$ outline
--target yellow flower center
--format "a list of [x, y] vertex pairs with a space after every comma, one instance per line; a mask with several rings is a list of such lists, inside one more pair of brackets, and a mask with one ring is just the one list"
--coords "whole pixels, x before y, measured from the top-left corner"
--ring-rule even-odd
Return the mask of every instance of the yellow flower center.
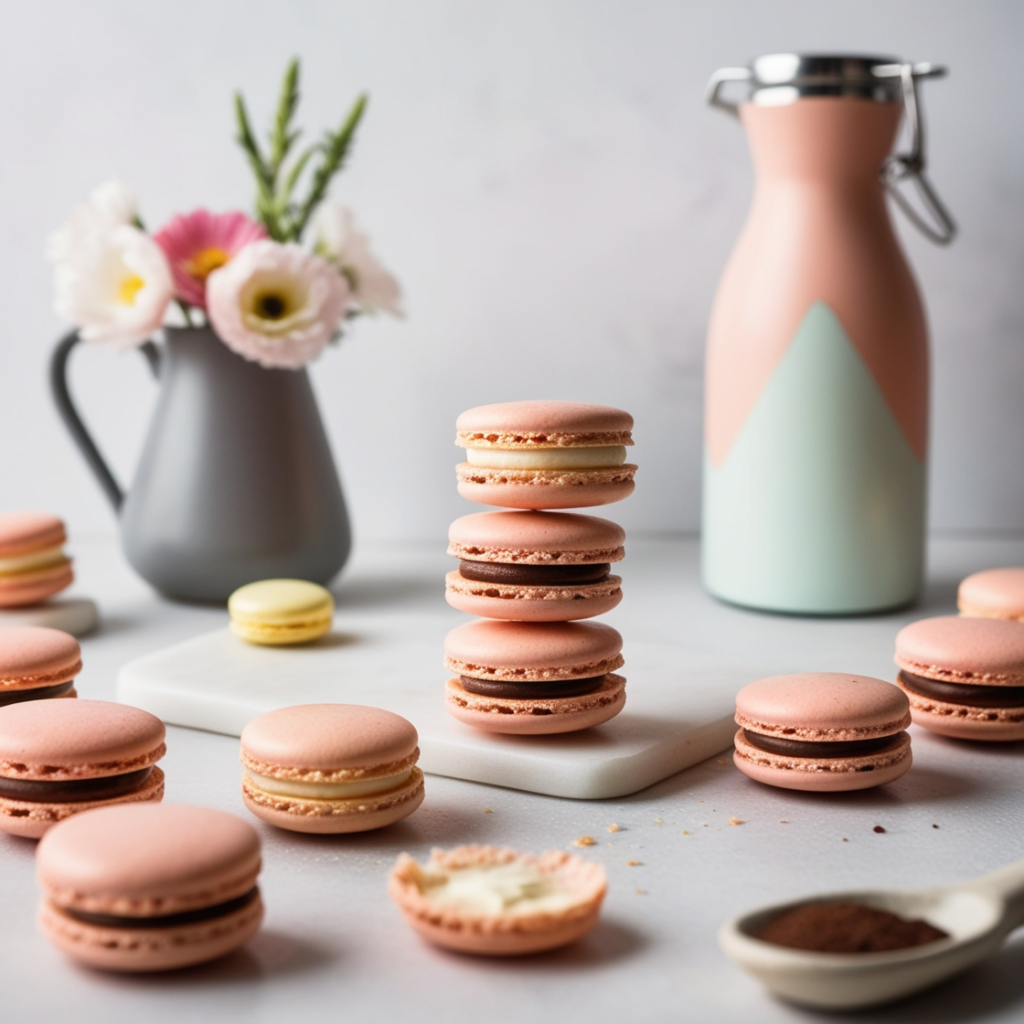
[[122, 278], [119, 284], [117, 296], [119, 303], [128, 306], [134, 306], [137, 294], [145, 286], [145, 281], [140, 276], [130, 273]]
[[192, 259], [184, 261], [183, 266], [188, 274], [200, 281], [205, 281], [210, 273], [229, 262], [231, 258], [230, 254], [219, 247], [211, 246], [199, 251]]
[[290, 313], [288, 297], [277, 292], [262, 292], [255, 296], [253, 304], [253, 313], [262, 319], [275, 321], [282, 319]]

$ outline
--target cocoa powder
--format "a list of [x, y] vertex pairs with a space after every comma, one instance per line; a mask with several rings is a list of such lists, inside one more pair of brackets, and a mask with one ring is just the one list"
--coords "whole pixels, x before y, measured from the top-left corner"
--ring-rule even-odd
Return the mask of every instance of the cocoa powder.
[[908, 920], [890, 912], [861, 904], [844, 902], [824, 902], [805, 904], [784, 913], [767, 924], [754, 935], [761, 940], [792, 948], [829, 953], [862, 953], [898, 950], [926, 944], [948, 937], [948, 933], [920, 919]]

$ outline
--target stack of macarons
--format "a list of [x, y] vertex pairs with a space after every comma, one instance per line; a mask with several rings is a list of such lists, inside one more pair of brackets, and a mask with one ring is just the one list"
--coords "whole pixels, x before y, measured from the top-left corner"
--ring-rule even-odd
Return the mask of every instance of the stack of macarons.
[[63, 546], [66, 541], [66, 531], [61, 519], [46, 513], [25, 512], [0, 514], [0, 608], [23, 607], [39, 603], [69, 586], [73, 581], [71, 561], [64, 553]]
[[626, 412], [611, 407], [566, 401], [527, 401], [480, 406], [458, 416], [456, 444], [466, 450], [466, 460], [457, 466], [458, 492], [471, 501], [515, 510], [470, 514], [455, 521], [450, 528], [448, 553], [459, 559], [459, 568], [446, 577], [446, 598], [454, 608], [483, 618], [452, 629], [445, 641], [446, 666], [456, 675], [446, 685], [446, 707], [456, 719], [486, 731], [519, 734], [548, 734], [578, 731], [612, 719], [625, 704], [625, 680], [615, 672], [623, 664], [620, 633], [605, 624], [584, 621], [613, 609], [621, 599], [621, 579], [609, 570], [624, 557], [624, 530], [604, 518], [561, 511], [613, 503], [632, 494], [635, 466], [625, 462], [634, 419]]

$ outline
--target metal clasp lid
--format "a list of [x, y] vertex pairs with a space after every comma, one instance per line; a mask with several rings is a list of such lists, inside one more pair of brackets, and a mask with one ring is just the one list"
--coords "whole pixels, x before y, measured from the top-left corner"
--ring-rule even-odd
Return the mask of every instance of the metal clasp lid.
[[[882, 102], [893, 102], [902, 99], [910, 141], [910, 151], [888, 156], [879, 171], [881, 181], [914, 226], [935, 243], [946, 246], [957, 234], [956, 223], [926, 176], [925, 136], [922, 112], [917, 91], [917, 79], [941, 77], [947, 73], [944, 67], [928, 63], [905, 63], [887, 58], [844, 55], [770, 54], [756, 58], [750, 67], [732, 67], [719, 69], [712, 75], [705, 92], [705, 102], [736, 116], [739, 106], [722, 95], [722, 88], [729, 82], [750, 82], [752, 102], [762, 105], [785, 105], [809, 96], [850, 96]], [[919, 211], [901, 188], [901, 182], [913, 181], [924, 213]]]

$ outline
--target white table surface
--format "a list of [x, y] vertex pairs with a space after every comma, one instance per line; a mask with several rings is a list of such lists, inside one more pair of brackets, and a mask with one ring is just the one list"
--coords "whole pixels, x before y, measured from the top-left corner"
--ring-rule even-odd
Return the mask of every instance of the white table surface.
[[[741, 776], [726, 756], [711, 759], [630, 798], [595, 802], [571, 801], [429, 776], [425, 805], [406, 822], [380, 832], [348, 837], [304, 837], [263, 826], [265, 927], [245, 949], [212, 965], [158, 977], [105, 975], [76, 967], [45, 942], [34, 929], [33, 842], [0, 836], [0, 1020], [90, 1022], [277, 1021], [502, 1022], [757, 1022], [835, 1020], [776, 1002], [721, 955], [713, 937], [721, 921], [752, 906], [832, 889], [930, 884], [968, 877], [1024, 856], [1024, 747], [968, 745], [933, 737], [913, 728], [915, 767], [905, 778], [880, 790], [830, 797], [767, 789]], [[424, 857], [431, 847], [471, 842], [505, 844], [528, 850], [568, 848], [583, 834], [600, 841], [583, 852], [609, 868], [610, 888], [601, 925], [583, 942], [549, 956], [502, 961], [462, 957], [432, 949], [406, 928], [385, 894], [386, 872], [401, 850]], [[941, 540], [932, 544], [929, 587], [920, 606], [901, 615], [818, 621], [761, 615], [721, 606], [702, 595], [696, 582], [696, 543], [633, 541], [622, 573], [628, 601], [643, 603], [644, 579], [678, 579], [678, 601], [648, 610], [654, 631], [676, 622], [681, 661], [756, 666], [759, 674], [815, 668], [891, 676], [892, 638], [903, 621], [953, 610], [956, 581], [967, 572], [998, 564], [1024, 564], [1024, 540]], [[79, 592], [98, 599], [104, 627], [84, 643], [83, 696], [113, 699], [116, 671], [127, 659], [222, 624], [224, 611], [165, 603], [132, 575], [110, 541], [78, 541]], [[867, 1014], [877, 1021], [1020, 1021], [1024, 1015], [1024, 937], [1017, 937], [991, 961], [925, 995]], [[348, 607], [379, 612], [421, 601], [440, 601], [444, 553], [412, 548], [360, 552], [338, 586], [340, 621]], [[166, 760], [167, 800], [212, 805], [246, 816], [239, 794], [236, 739], [171, 727]]]

